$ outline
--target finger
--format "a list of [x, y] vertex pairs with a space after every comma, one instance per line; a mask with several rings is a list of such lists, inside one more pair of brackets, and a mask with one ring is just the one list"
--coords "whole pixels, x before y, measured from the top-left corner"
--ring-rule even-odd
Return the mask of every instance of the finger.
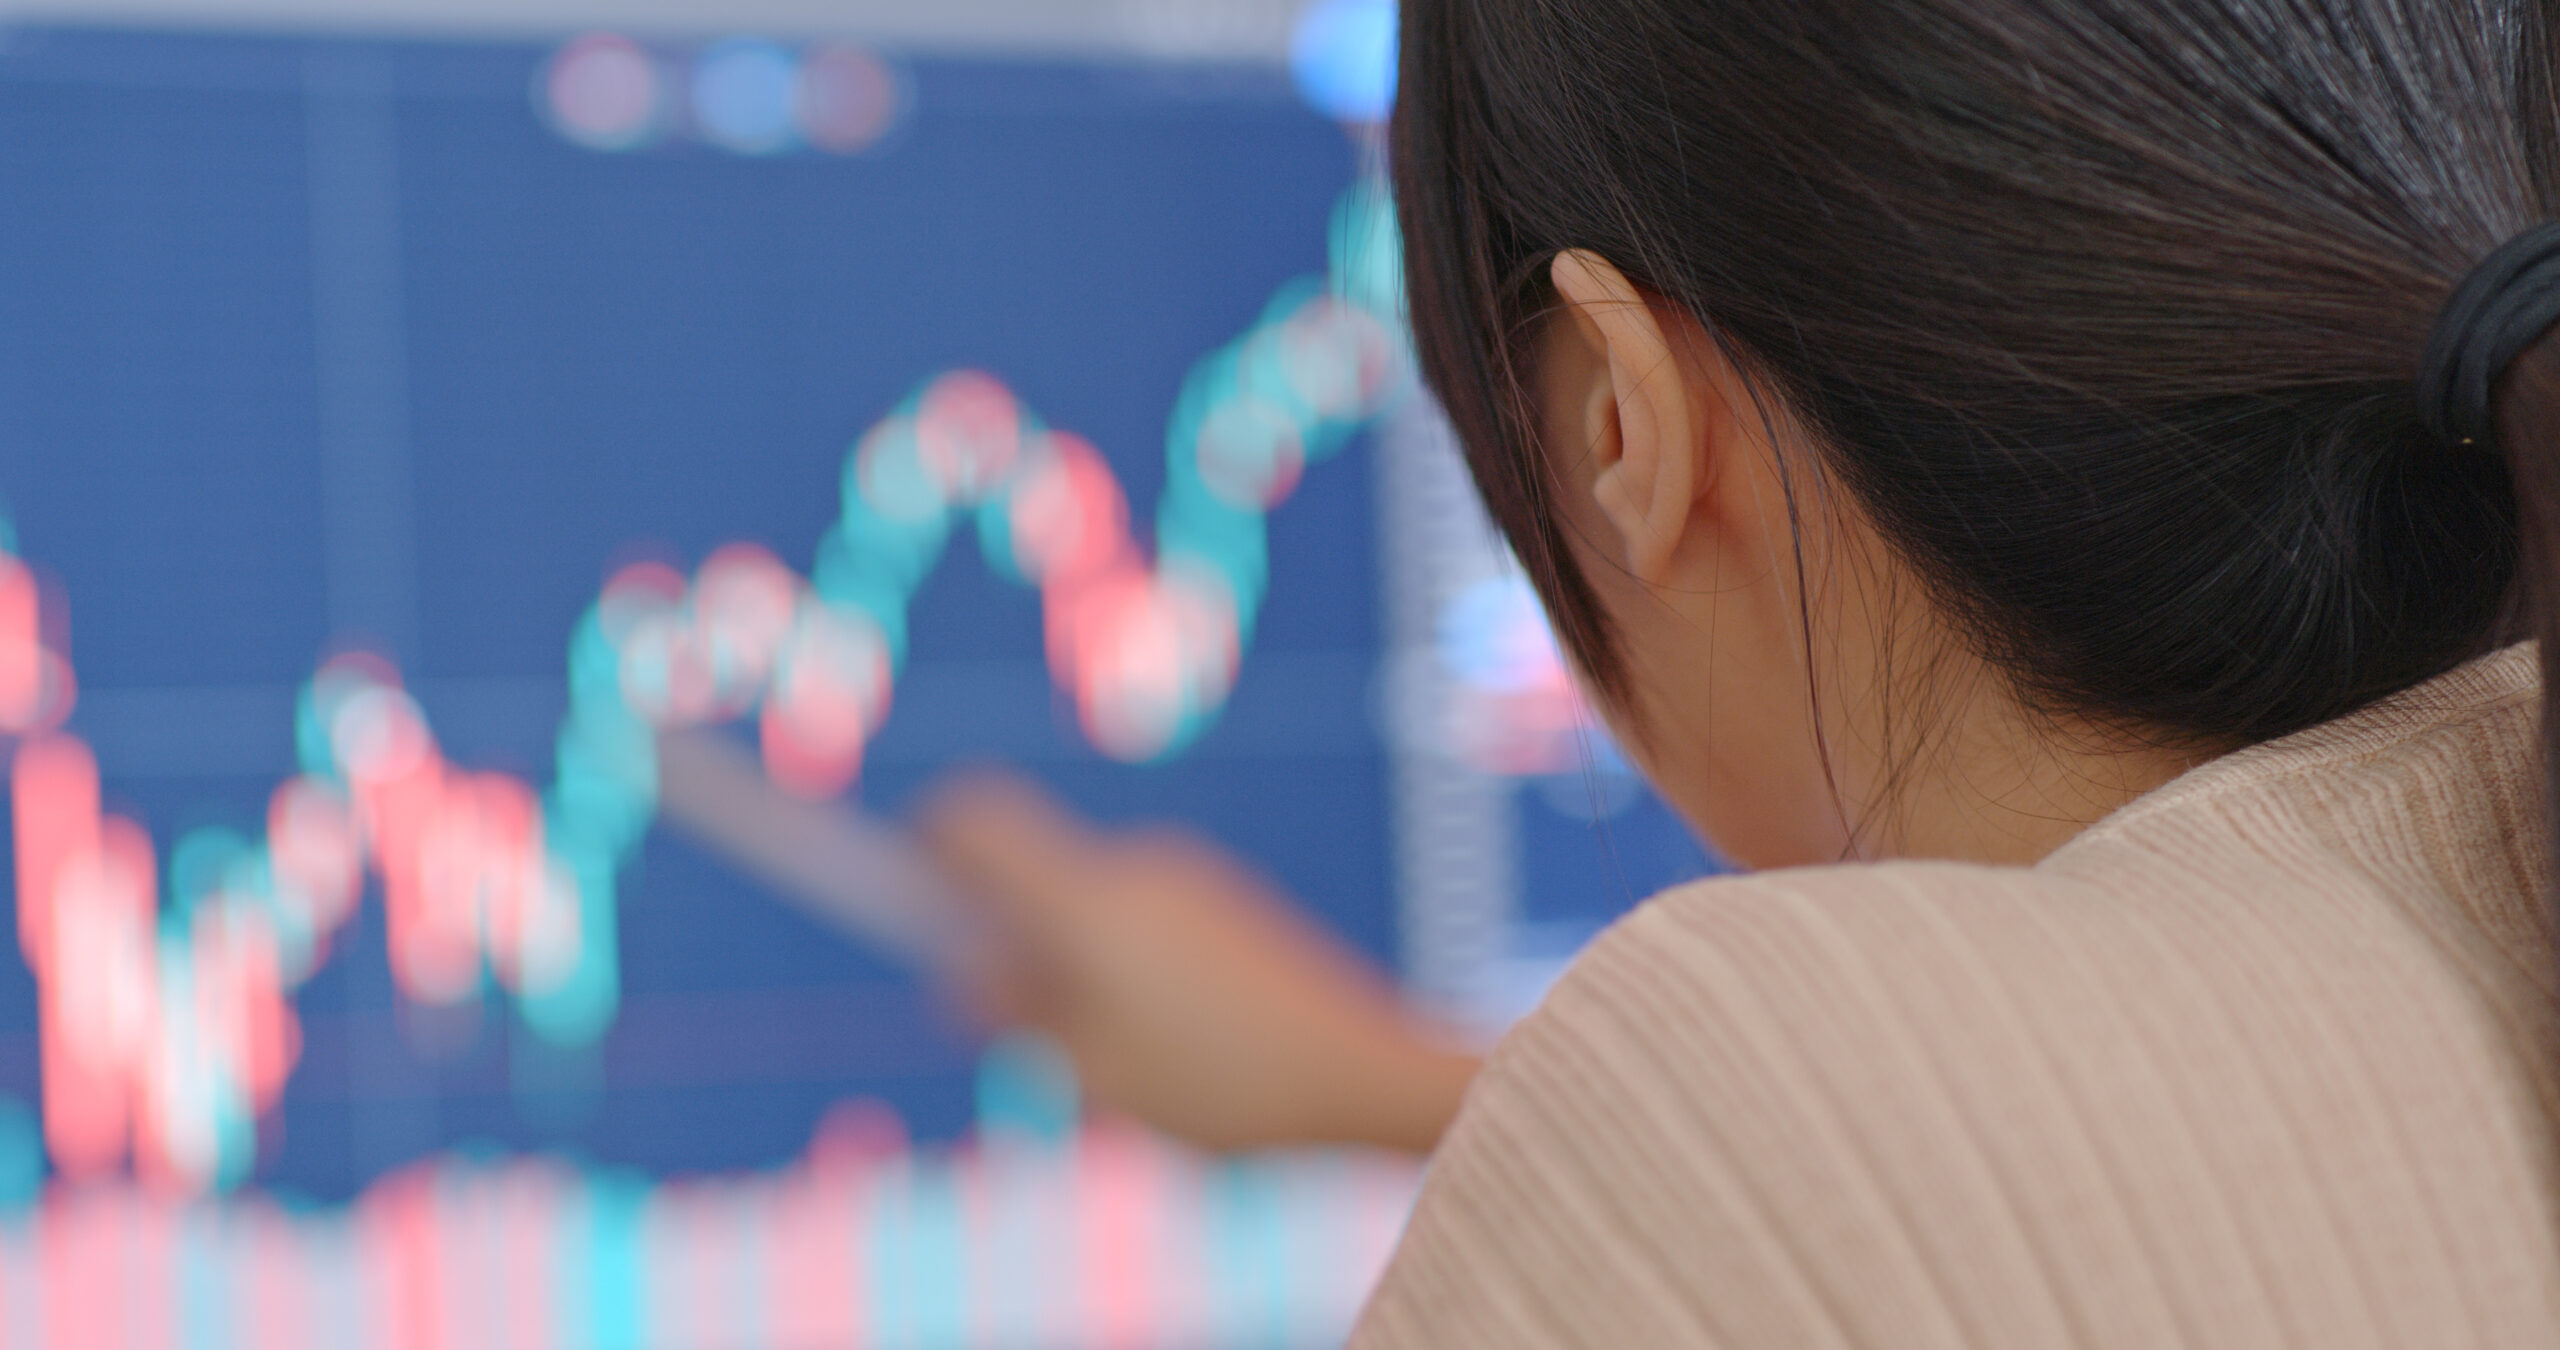
[[1102, 841], [1046, 792], [1019, 776], [981, 770], [952, 780], [936, 790], [918, 819], [918, 833], [928, 850], [961, 883], [1008, 922], [1047, 931], [1090, 896], [1103, 854]]
[[943, 994], [968, 1023], [988, 1033], [1022, 1029], [1053, 1031], [1060, 1009], [1052, 963], [1031, 958], [1018, 942], [975, 944], [942, 972]]

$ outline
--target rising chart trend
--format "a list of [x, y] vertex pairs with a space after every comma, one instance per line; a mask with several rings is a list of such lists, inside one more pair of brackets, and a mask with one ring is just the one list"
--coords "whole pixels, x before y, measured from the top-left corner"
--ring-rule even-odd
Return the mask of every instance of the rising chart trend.
[[1040, 591], [1048, 665], [1097, 750], [1130, 763], [1176, 754], [1213, 721], [1236, 679], [1268, 581], [1265, 520], [1309, 467], [1337, 451], [1405, 386], [1396, 225], [1374, 182], [1347, 194], [1332, 216], [1329, 274], [1285, 287], [1255, 327], [1193, 368], [1170, 419], [1168, 481], [1148, 547], [1109, 464], [1088, 441], [1044, 425], [993, 376], [965, 371], [934, 379], [856, 442], [843, 475], [843, 510], [805, 578], [753, 543], [718, 549], [689, 577], [654, 563], [613, 575], [569, 642], [569, 704], [548, 786], [451, 763], [391, 664], [364, 654], [331, 660], [302, 691], [295, 735], [302, 771], [273, 790], [264, 838], [197, 830], [172, 848], [165, 874], [141, 825], [100, 810], [98, 761], [66, 724], [77, 680], [24, 561], [0, 551], [0, 728], [19, 735], [11, 766], [20, 944], [38, 984], [43, 1140], [58, 1173], [79, 1180], [130, 1166], [147, 1185], [181, 1196], [236, 1186], [253, 1166], [260, 1119], [277, 1104], [299, 1051], [292, 994], [319, 966], [370, 881], [379, 883], [392, 973], [402, 995], [423, 1005], [461, 1005], [503, 988], [532, 1032], [558, 1045], [589, 1044], [604, 1033], [619, 1006], [615, 887], [655, 816], [657, 732], [753, 719], [769, 777], [792, 792], [829, 797], [849, 787], [894, 698], [911, 596], [956, 538], [972, 535], [992, 568]]

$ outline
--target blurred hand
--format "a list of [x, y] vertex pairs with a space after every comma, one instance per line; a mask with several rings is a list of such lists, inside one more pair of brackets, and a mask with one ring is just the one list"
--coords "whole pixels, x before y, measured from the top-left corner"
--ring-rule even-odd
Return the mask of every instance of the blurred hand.
[[1055, 1039], [1074, 1063], [1089, 1101], [1205, 1147], [1228, 1150], [1307, 1143], [1362, 1143], [1426, 1153], [1451, 1120], [1477, 1063], [1419, 1024], [1377, 972], [1306, 922], [1240, 864], [1194, 836], [1166, 829], [1106, 835], [1078, 821], [1035, 787], [1007, 776], [979, 775], [948, 785], [924, 814], [921, 834], [942, 863], [987, 906], [992, 929], [961, 990], [973, 1010], [997, 1025], [1033, 1028]]

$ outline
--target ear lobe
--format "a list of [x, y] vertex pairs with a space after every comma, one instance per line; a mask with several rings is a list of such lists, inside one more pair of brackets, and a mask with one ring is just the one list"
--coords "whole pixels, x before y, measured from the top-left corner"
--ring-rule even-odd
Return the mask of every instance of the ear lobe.
[[1576, 250], [1559, 255], [1550, 272], [1559, 297], [1574, 310], [1605, 353], [1616, 434], [1595, 436], [1594, 500], [1618, 535], [1629, 571], [1640, 580], [1657, 583], [1667, 580], [1690, 520], [1701, 479], [1699, 430], [1681, 368], [1668, 337], [1647, 300], [1612, 265], [1591, 252]]

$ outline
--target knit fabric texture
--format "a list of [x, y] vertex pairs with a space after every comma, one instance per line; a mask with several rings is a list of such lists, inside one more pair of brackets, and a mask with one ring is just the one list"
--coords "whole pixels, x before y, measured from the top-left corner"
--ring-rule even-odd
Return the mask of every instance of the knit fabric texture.
[[2537, 656], [2529, 645], [2494, 654], [2335, 723], [2214, 760], [2120, 810], [2032, 868], [1898, 861], [1702, 881], [1657, 897], [1604, 935], [1494, 1054], [1431, 1168], [1408, 1231], [1352, 1342], [1353, 1350], [1517, 1347], [1956, 1350], [2560, 1347], [2560, 1212], [2553, 1195], [2555, 977], [2543, 917], [2547, 887]]

